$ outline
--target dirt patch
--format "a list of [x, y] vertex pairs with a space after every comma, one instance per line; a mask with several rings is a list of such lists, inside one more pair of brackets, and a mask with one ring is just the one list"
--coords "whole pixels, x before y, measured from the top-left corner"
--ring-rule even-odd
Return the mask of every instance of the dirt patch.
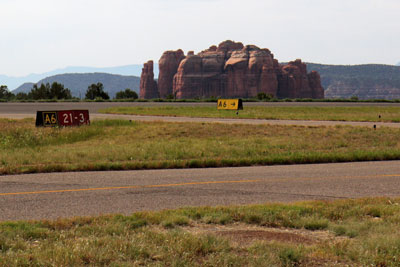
[[342, 241], [343, 237], [337, 237], [328, 231], [311, 231], [303, 229], [292, 229], [272, 228], [259, 226], [255, 226], [243, 224], [235, 224], [227, 226], [219, 225], [213, 225], [197, 224], [189, 227], [185, 227], [185, 230], [194, 234], [210, 234], [224, 237], [230, 240], [239, 247], [248, 246], [257, 241], [263, 241], [270, 242], [275, 241], [285, 243], [308, 245], [312, 245], [327, 241], [332, 242], [338, 242]]

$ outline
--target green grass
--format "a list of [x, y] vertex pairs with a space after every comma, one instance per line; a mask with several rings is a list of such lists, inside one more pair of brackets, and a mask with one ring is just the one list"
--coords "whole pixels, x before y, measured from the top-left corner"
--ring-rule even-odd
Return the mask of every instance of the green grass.
[[32, 119], [24, 120], [0, 120], [0, 174], [89, 170], [109, 170], [214, 167], [264, 165], [281, 164], [339, 162], [400, 159], [400, 130], [384, 127], [374, 130], [369, 128], [340, 126], [334, 127], [317, 127], [266, 125], [234, 125], [198, 123], [134, 122], [119, 120], [104, 120], [94, 121], [92, 125], [75, 128], [36, 128]]
[[293, 120], [314, 120], [337, 121], [345, 121], [400, 122], [400, 107], [380, 107], [376, 106], [358, 107], [259, 107], [255, 106], [251, 107], [244, 107], [244, 110], [239, 111], [239, 115], [236, 115], [236, 111], [219, 110], [215, 107], [188, 107], [162, 106], [160, 107], [118, 107], [105, 109], [100, 112], [115, 114], [146, 115], [167, 116], [203, 117], [220, 118], [231, 118], [254, 119], [261, 119], [282, 120], [286, 119]]
[[[141, 265], [150, 266], [330, 266], [337, 264], [344, 266], [400, 266], [400, 260], [400, 199], [375, 198], [373, 199], [305, 202], [290, 204], [272, 204], [228, 207], [214, 207], [186, 208], [156, 212], [139, 212], [129, 216], [117, 215], [63, 219], [53, 221], [11, 222], [0, 222], [0, 266], [80, 266], [84, 265], [131, 266]], [[240, 239], [240, 233], [251, 233], [255, 228], [258, 233], [266, 231], [307, 238], [310, 242], [297, 242], [290, 239], [279, 239], [269, 236], [254, 235], [246, 240]], [[208, 218], [230, 218], [223, 221], [212, 220]], [[372, 209], [380, 217], [371, 214]], [[222, 235], [227, 229], [231, 233]]]

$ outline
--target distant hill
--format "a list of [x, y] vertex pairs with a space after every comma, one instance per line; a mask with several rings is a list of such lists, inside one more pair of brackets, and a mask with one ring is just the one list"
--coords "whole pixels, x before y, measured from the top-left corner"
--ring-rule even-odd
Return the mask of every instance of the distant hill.
[[396, 66], [400, 66], [400, 62], [396, 64]]
[[[7, 85], [10, 90], [14, 90], [23, 84], [28, 82], [35, 83], [39, 82], [42, 79], [52, 76], [60, 74], [73, 73], [105, 73], [121, 75], [129, 76], [131, 75], [140, 77], [143, 65], [141, 64], [135, 64], [131, 65], [112, 67], [99, 68], [93, 67], [68, 67], [51, 71], [45, 73], [37, 74], [31, 74], [26, 76], [20, 77], [12, 77], [0, 74], [0, 85]], [[154, 69], [155, 77], [158, 77], [158, 67], [155, 63]]]
[[325, 90], [325, 98], [349, 98], [356, 95], [359, 99], [400, 99], [400, 66], [371, 64], [363, 65], [325, 65], [321, 64], [307, 63], [308, 72], [314, 70], [320, 72], [322, 84]]
[[26, 93], [30, 92], [30, 91], [33, 87], [35, 83], [32, 83], [28, 82], [23, 84], [13, 91], [11, 91], [15, 94], [16, 94], [20, 92], [24, 92]]
[[[105, 73], [76, 73], [72, 74], [63, 74], [51, 76], [41, 80], [37, 83], [38, 85], [43, 84], [57, 82], [63, 84], [65, 88], [71, 89], [72, 96], [77, 97], [84, 98], [87, 89], [90, 84], [101, 82], [104, 86], [104, 90], [109, 94], [111, 98], [115, 97], [116, 92], [124, 90], [127, 88], [129, 88], [139, 94], [140, 78], [135, 76], [129, 76], [117, 75]], [[22, 92], [28, 93], [32, 89], [33, 83], [25, 83], [13, 91], [11, 91], [15, 94]]]

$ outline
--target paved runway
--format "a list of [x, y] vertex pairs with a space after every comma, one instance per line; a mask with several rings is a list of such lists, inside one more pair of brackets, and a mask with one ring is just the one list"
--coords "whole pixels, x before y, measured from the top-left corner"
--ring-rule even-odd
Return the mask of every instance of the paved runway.
[[190, 206], [200, 206], [235, 205], [274, 202], [288, 202], [319, 199], [328, 200], [379, 196], [400, 197], [400, 161], [374, 162], [277, 166], [228, 168], [130, 171], [57, 173], [0, 176], [0, 220], [45, 219], [52, 219], [63, 217], [96, 215], [114, 213], [129, 214], [136, 211], [169, 209]]
[[[115, 213], [129, 214], [136, 211], [169, 209], [187, 206], [222, 205], [235, 205], [274, 202], [287, 202], [318, 199], [330, 200], [335, 199], [381, 196], [400, 197], [400, 161], [375, 162], [276, 166], [231, 168], [130, 171], [108, 172], [79, 172], [0, 176], [0, 220], [51, 219], [62, 217], [85, 216]], [[125, 116], [101, 114], [97, 113], [99, 109], [124, 104], [118, 103], [0, 103], [0, 117], [14, 118], [35, 117], [36, 110], [69, 109], [89, 109], [92, 118], [119, 118], [140, 120], [191, 121], [205, 122], [301, 125], [351, 125], [371, 127], [375, 124], [379, 126], [400, 127], [395, 123], [328, 122], [312, 121], [245, 120], [140, 116]], [[286, 105], [289, 103], [254, 103], [254, 105]], [[125, 105], [157, 105], [154, 103], [128, 103]], [[330, 103], [306, 103], [318, 105], [333, 105]], [[355, 103], [333, 103], [337, 105], [352, 105]], [[215, 105], [212, 103], [198, 103], [198, 105]], [[300, 106], [305, 103], [293, 103]], [[379, 103], [374, 105], [388, 105]]]

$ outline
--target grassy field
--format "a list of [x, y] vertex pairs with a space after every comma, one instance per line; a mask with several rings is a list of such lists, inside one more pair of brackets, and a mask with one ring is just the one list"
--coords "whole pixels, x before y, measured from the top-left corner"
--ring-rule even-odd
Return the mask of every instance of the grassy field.
[[209, 167], [309, 163], [400, 159], [400, 129], [384, 128], [374, 130], [369, 128], [340, 126], [331, 127], [278, 126], [264, 125], [233, 125], [197, 123], [132, 122], [119, 120], [104, 120], [94, 121], [91, 126], [72, 128], [35, 128], [33, 119], [19, 120], [4, 120], [0, 121], [0, 174], [85, 170], [110, 170], [164, 168]]
[[400, 199], [377, 198], [379, 199], [343, 200], [333, 202], [319, 201], [290, 204], [272, 204], [231, 207], [222, 207], [184, 208], [170, 211], [134, 213], [130, 216], [116, 215], [31, 222], [0, 222], [0, 266], [136, 266], [140, 265], [153, 266], [400, 266]]
[[262, 119], [281, 120], [285, 119], [294, 120], [317, 120], [340, 121], [351, 121], [392, 122], [400, 122], [400, 107], [376, 107], [372, 106], [360, 107], [256, 107], [244, 107], [244, 110], [239, 111], [239, 115], [236, 115], [236, 111], [218, 110], [214, 107], [176, 107], [172, 106], [150, 107], [120, 107], [110, 108], [100, 111], [104, 113], [119, 114], [142, 115], [173, 116], [200, 117], [225, 118], [241, 118]]

